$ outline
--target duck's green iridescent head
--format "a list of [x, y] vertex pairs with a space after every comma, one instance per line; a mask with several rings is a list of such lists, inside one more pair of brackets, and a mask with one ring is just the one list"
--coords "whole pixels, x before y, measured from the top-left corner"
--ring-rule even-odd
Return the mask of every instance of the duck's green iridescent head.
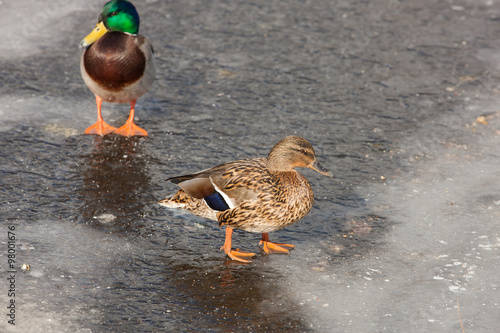
[[101, 12], [99, 17], [98, 22], [103, 22], [107, 29], [111, 31], [119, 31], [128, 33], [133, 34], [137, 34], [139, 30], [139, 26], [140, 22], [139, 16], [133, 4], [128, 1], [122, 0], [114, 0], [107, 3], [103, 8]]
[[118, 31], [135, 35], [139, 33], [140, 18], [134, 5], [128, 1], [124, 0], [112, 0], [104, 5], [98, 19], [98, 23], [93, 31], [86, 37], [82, 40], [81, 45], [86, 46], [90, 45], [93, 43], [108, 31]]

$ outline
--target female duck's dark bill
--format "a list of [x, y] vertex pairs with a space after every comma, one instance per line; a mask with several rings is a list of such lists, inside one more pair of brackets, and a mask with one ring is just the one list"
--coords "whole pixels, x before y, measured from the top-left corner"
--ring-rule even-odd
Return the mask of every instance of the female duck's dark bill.
[[308, 167], [326, 176], [330, 177], [334, 177], [333, 173], [327, 169], [321, 164], [316, 160]]

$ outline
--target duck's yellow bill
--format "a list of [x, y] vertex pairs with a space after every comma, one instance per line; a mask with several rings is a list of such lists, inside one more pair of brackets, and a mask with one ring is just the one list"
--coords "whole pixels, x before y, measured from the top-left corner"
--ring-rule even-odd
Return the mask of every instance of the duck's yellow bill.
[[81, 46], [84, 47], [88, 46], [92, 44], [108, 31], [103, 22], [99, 22], [89, 35], [86, 36], [81, 42]]

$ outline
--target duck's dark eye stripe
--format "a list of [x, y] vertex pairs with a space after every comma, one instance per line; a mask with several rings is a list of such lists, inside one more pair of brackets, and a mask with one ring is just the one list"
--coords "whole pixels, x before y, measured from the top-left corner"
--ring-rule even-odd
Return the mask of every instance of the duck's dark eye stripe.
[[313, 154], [305, 149], [293, 149], [296, 151], [300, 153], [309, 157], [314, 158], [314, 154]]

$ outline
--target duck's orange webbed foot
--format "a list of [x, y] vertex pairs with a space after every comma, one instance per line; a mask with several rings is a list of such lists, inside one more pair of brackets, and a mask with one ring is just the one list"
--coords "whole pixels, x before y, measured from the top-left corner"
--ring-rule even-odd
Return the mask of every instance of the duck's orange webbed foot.
[[276, 243], [271, 242], [267, 241], [263, 241], [261, 240], [259, 244], [263, 246], [263, 250], [264, 250], [266, 254], [273, 254], [271, 253], [278, 254], [290, 254], [289, 250], [293, 249], [295, 246], [290, 244]]
[[126, 124], [115, 130], [115, 134], [116, 134], [128, 137], [135, 136], [146, 136], [148, 135], [147, 131], [134, 124], [133, 122], [127, 122]]
[[97, 120], [95, 124], [89, 127], [85, 130], [85, 134], [92, 134], [99, 135], [103, 136], [115, 132], [116, 128], [108, 124], [103, 120], [101, 112], [102, 105], [103, 99], [98, 96], [94, 96], [96, 97], [97, 115]]
[[280, 254], [289, 254], [289, 250], [293, 249], [295, 246], [290, 244], [278, 243], [276, 243], [270, 242], [269, 237], [267, 233], [264, 233], [260, 242], [259, 241], [259, 245], [262, 245], [263, 249], [266, 254], [273, 254], [271, 253]]
[[129, 117], [124, 125], [119, 128], [115, 131], [116, 134], [128, 137], [135, 136], [146, 136], [148, 135], [147, 131], [134, 124], [135, 108], [136, 100], [132, 100], [130, 104], [131, 106]]
[[103, 136], [112, 133], [116, 130], [116, 128], [108, 124], [102, 120], [100, 121], [98, 120], [95, 124], [89, 127], [85, 130], [85, 134], [93, 134]]
[[257, 253], [247, 252], [249, 251], [239, 250], [240, 249], [225, 251], [224, 246], [220, 248], [233, 260], [244, 263], [247, 263], [251, 262], [251, 258], [257, 255], [255, 254]]
[[251, 262], [251, 258], [257, 255], [256, 254], [256, 253], [249, 252], [237, 249], [236, 250], [232, 250], [231, 246], [232, 242], [231, 237], [232, 237], [233, 229], [230, 227], [226, 227], [226, 236], [224, 245], [220, 248], [233, 260], [238, 261], [243, 263], [247, 263]]

